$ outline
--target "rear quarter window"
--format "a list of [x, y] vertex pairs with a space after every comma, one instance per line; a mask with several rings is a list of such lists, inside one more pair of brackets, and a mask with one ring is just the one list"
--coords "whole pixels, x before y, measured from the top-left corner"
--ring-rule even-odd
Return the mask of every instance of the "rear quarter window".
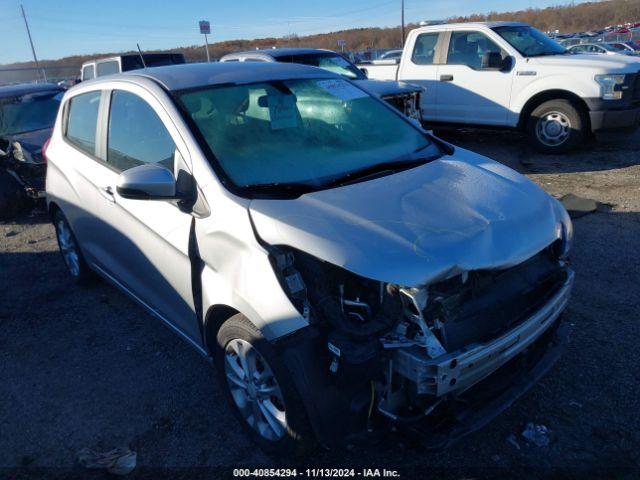
[[67, 140], [81, 150], [93, 156], [95, 155], [97, 121], [101, 95], [101, 91], [95, 91], [73, 96], [68, 103], [66, 132], [65, 133]]

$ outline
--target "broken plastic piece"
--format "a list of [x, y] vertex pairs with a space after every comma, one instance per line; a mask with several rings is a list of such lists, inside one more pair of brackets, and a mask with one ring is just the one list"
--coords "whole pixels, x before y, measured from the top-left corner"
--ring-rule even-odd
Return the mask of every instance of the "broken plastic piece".
[[598, 209], [598, 202], [594, 200], [577, 196], [573, 194], [567, 194], [560, 198], [560, 201], [568, 212], [571, 218], [578, 218], [588, 214], [594, 212]]
[[548, 428], [544, 425], [531, 423], [527, 423], [525, 430], [522, 432], [522, 436], [528, 441], [533, 443], [537, 446], [541, 447], [549, 445], [549, 432]]
[[119, 447], [110, 451], [101, 453], [85, 448], [78, 452], [78, 460], [81, 465], [90, 469], [105, 469], [110, 473], [116, 475], [126, 475], [132, 472], [136, 465], [137, 456], [135, 452], [126, 447]]

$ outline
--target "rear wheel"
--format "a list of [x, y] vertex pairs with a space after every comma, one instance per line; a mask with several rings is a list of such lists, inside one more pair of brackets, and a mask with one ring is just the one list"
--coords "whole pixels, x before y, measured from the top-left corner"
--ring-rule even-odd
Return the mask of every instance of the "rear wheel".
[[280, 355], [253, 324], [241, 314], [237, 314], [225, 322], [218, 332], [217, 339], [216, 366], [222, 384], [236, 416], [250, 436], [268, 453], [278, 455], [303, 454], [313, 442], [313, 435], [303, 406], [289, 372]]
[[570, 101], [563, 99], [546, 101], [534, 109], [529, 118], [527, 125], [527, 133], [532, 144], [535, 148], [544, 153], [564, 153], [574, 148], [583, 141], [586, 136], [586, 123], [579, 109]]
[[60, 251], [69, 273], [77, 284], [86, 284], [92, 279], [93, 273], [86, 262], [78, 245], [77, 241], [65, 216], [60, 210], [56, 210], [53, 216], [53, 222]]

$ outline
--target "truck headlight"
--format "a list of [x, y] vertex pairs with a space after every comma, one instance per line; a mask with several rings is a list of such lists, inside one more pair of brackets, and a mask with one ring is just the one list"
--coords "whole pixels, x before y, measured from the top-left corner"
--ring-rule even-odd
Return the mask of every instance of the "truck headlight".
[[600, 94], [602, 99], [608, 100], [621, 99], [623, 94], [622, 87], [625, 81], [625, 74], [603, 74], [601, 75], [596, 75], [595, 80], [600, 86]]

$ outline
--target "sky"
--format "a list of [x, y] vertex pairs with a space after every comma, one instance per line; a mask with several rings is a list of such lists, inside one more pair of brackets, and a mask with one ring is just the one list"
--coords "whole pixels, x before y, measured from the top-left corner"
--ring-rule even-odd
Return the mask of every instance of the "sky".
[[[217, 0], [183, 0], [179, 1], [149, 0], [22, 0], [30, 27], [38, 59], [54, 59], [75, 54], [88, 54], [132, 50], [138, 42], [142, 49], [160, 49], [201, 44], [205, 41], [198, 31], [198, 21], [203, 19], [211, 22], [212, 33], [209, 38], [210, 43], [223, 40], [277, 37], [295, 33], [300, 36], [317, 33], [324, 33], [348, 28], [376, 26], [380, 27], [400, 25], [400, 0]], [[473, 13], [516, 10], [571, 3], [564, 0], [405, 0], [406, 23], [427, 19], [432, 20]], [[13, 0], [0, 0], [0, 22], [3, 32], [0, 48], [0, 64], [33, 60], [24, 23], [20, 11], [20, 3]]]

